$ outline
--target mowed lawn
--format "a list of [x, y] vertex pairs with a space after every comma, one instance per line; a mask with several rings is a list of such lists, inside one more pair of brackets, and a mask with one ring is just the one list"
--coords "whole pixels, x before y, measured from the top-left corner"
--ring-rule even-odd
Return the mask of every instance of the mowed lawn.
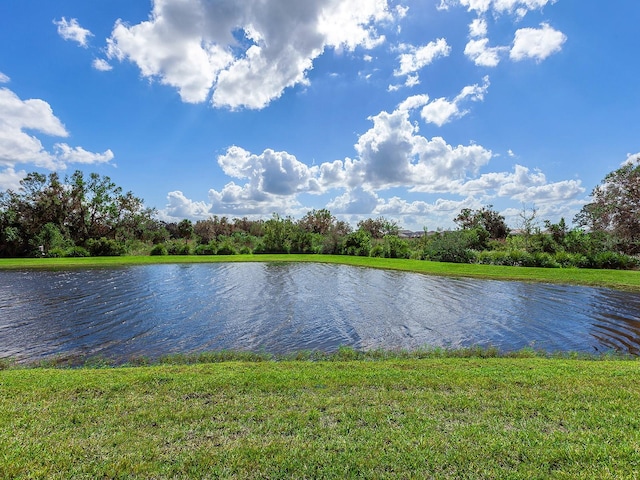
[[481, 358], [477, 357], [340, 361], [275, 361], [78, 369], [10, 368], [0, 371], [0, 478], [487, 478], [548, 478], [631, 479], [640, 477], [640, 362], [633, 360], [578, 360], [563, 358]]

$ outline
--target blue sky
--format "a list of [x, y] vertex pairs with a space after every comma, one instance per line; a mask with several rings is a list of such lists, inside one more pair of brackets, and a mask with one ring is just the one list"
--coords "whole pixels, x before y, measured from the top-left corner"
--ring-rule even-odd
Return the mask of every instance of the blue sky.
[[274, 212], [298, 218], [313, 208], [325, 208], [354, 225], [361, 218], [384, 216], [411, 230], [450, 228], [459, 210], [492, 204], [517, 229], [520, 210], [535, 207], [541, 220], [572, 219], [602, 178], [640, 151], [640, 101], [637, 26], [640, 2], [585, 0], [251, 0], [92, 0], [0, 0], [0, 190], [19, 188], [19, 181], [30, 171], [70, 173], [78, 169], [110, 176], [117, 184], [139, 196], [165, 220], [202, 219], [212, 216], [267, 218]]

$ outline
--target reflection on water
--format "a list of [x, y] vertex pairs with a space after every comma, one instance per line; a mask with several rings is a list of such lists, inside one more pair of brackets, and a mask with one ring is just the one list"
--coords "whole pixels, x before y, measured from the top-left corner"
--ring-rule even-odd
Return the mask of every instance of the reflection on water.
[[22, 362], [57, 356], [104, 356], [117, 361], [139, 356], [154, 358], [165, 354], [227, 349], [287, 353], [303, 350], [333, 351], [343, 344], [357, 349], [486, 346], [494, 346], [506, 351], [532, 346], [549, 351], [595, 352], [613, 350], [640, 355], [640, 294], [585, 287], [433, 277], [425, 275], [333, 265], [236, 263], [232, 264], [160, 265], [110, 269], [55, 271], [0, 271], [0, 358], [12, 357]]

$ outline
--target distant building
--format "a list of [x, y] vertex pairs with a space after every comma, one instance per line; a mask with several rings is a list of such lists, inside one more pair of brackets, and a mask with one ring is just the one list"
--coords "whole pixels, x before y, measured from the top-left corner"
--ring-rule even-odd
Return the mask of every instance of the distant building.
[[[425, 232], [423, 231], [400, 230], [398, 233], [398, 237], [401, 238], [419, 238], [425, 235]], [[435, 233], [436, 232], [427, 232], [427, 235], [431, 235]]]

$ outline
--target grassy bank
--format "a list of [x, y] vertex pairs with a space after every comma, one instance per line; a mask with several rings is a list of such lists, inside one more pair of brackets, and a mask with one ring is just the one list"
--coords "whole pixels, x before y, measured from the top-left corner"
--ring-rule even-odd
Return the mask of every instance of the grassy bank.
[[204, 256], [133, 256], [111, 257], [67, 258], [33, 259], [0, 259], [0, 269], [51, 268], [103, 267], [171, 263], [204, 263], [227, 262], [319, 262], [416, 272], [433, 275], [467, 277], [488, 279], [528, 281], [596, 286], [635, 291], [640, 291], [640, 271], [594, 269], [517, 267], [470, 264], [457, 264], [417, 260], [327, 255], [279, 255], [265, 254], [259, 255]]
[[424, 360], [313, 362], [235, 362], [195, 365], [159, 365], [148, 367], [104, 369], [12, 369], [0, 371], [0, 478], [555, 478], [637, 478], [640, 474], [640, 418], [637, 413], [640, 390], [640, 364], [636, 361], [594, 361], [558, 359], [433, 358]]

